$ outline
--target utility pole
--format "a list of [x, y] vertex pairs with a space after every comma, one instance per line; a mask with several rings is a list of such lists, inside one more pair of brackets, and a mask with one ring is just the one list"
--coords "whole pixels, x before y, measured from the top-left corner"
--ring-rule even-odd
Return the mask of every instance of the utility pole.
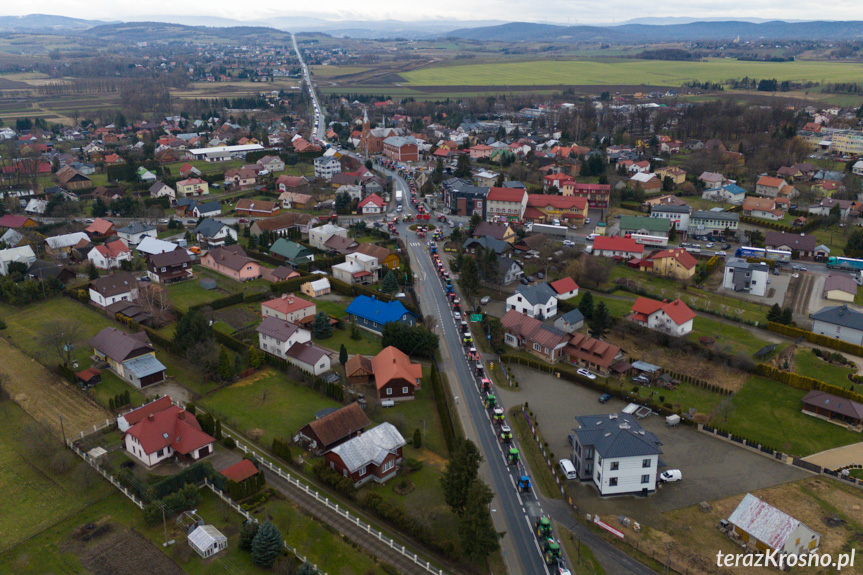
[[63, 419], [62, 413], [60, 416], [61, 431], [63, 438], [64, 447], [67, 446], [66, 438], [65, 433]]
[[161, 506], [163, 518], [163, 524], [165, 539], [164, 547], [167, 547], [168, 543], [168, 539], [167, 532], [165, 514], [165, 506], [163, 505]]

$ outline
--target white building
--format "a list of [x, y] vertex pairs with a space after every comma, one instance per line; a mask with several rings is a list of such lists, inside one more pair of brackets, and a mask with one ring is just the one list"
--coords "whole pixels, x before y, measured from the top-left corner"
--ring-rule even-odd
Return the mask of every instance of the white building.
[[160, 181], [156, 181], [149, 189], [150, 196], [153, 198], [168, 197], [172, 200], [176, 200], [176, 191], [165, 183]]
[[764, 296], [767, 290], [770, 268], [766, 263], [749, 263], [743, 259], [731, 258], [725, 264], [723, 279], [723, 287], [738, 292], [742, 292], [757, 296]]
[[509, 220], [513, 221], [522, 219], [527, 206], [528, 198], [527, 191], [523, 188], [513, 188], [491, 187], [486, 197], [486, 219], [489, 220], [496, 216], [505, 220]]
[[376, 257], [360, 253], [348, 254], [344, 263], [331, 266], [334, 278], [350, 285], [359, 284], [366, 284], [373, 283], [377, 278], [381, 268], [379, 261]]
[[118, 229], [117, 232], [118, 237], [125, 241], [128, 246], [134, 246], [140, 244], [145, 237], [156, 238], [158, 234], [156, 226], [140, 223], [142, 222], [135, 222], [127, 226]]
[[547, 319], [556, 315], [558, 302], [555, 292], [548, 284], [544, 283], [530, 286], [519, 286], [514, 294], [508, 297], [506, 301], [506, 311], [513, 310], [533, 318], [541, 319]]
[[7, 275], [10, 264], [17, 262], [24, 264], [28, 268], [35, 262], [37, 258], [30, 245], [0, 250], [0, 275]]
[[315, 158], [314, 163], [315, 177], [330, 181], [334, 175], [341, 173], [341, 165], [338, 159], [332, 156], [328, 157], [321, 157]]
[[215, 162], [228, 161], [233, 159], [244, 158], [248, 152], [261, 151], [265, 148], [258, 144], [245, 144], [247, 145], [221, 146], [187, 150], [187, 157], [192, 160], [204, 160], [208, 162]]
[[812, 332], [858, 345], [863, 345], [863, 313], [850, 308], [846, 305], [826, 307], [809, 316], [814, 322]]
[[662, 302], [639, 296], [632, 306], [632, 320], [648, 328], [677, 337], [685, 335], [691, 332], [696, 314], [684, 303], [679, 298], [672, 302]]
[[98, 269], [108, 269], [121, 268], [121, 261], [132, 261], [132, 256], [131, 251], [122, 240], [116, 240], [105, 244], [96, 246], [87, 253], [88, 260], [92, 262]]
[[[164, 407], [157, 402], [153, 402], [125, 415], [126, 420], [132, 418], [137, 420], [124, 434], [123, 441], [125, 450], [149, 467], [176, 456], [181, 461], [193, 462], [213, 453], [215, 439], [202, 431], [195, 416], [172, 404], [156, 412], [153, 406]], [[136, 412], [141, 410], [148, 413], [140, 419], [136, 417]]]
[[101, 307], [107, 307], [119, 301], [133, 301], [137, 299], [139, 294], [138, 285], [137, 281], [131, 273], [123, 271], [111, 275], [99, 278], [91, 282], [89, 289], [90, 300], [94, 303]]
[[602, 496], [629, 493], [647, 493], [655, 491], [658, 475], [659, 457], [662, 453], [658, 440], [651, 432], [644, 430], [633, 416], [625, 413], [618, 414], [575, 416], [579, 426], [571, 436], [573, 448], [572, 459], [578, 478], [584, 481], [592, 481]]
[[737, 535], [758, 553], [762, 553], [767, 548], [775, 551], [782, 555], [805, 555], [815, 552], [820, 544], [820, 535], [795, 518], [770, 505], [748, 492], [728, 519]]
[[311, 332], [298, 326], [298, 325], [273, 316], [264, 318], [256, 329], [259, 336], [259, 349], [278, 357], [285, 358], [288, 350], [294, 343], [303, 343], [311, 341]]
[[323, 245], [334, 235], [338, 235], [344, 238], [348, 238], [348, 230], [337, 225], [328, 223], [322, 226], [309, 229], [309, 242], [312, 247], [325, 251], [328, 249]]
[[675, 230], [679, 232], [688, 232], [691, 211], [691, 207], [687, 206], [682, 206], [657, 204], [651, 207], [650, 217], [671, 220]]

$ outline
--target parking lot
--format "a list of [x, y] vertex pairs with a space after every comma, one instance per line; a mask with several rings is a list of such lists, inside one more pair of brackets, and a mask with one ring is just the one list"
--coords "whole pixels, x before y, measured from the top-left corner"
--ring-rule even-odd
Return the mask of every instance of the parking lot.
[[[662, 458], [668, 469], [681, 469], [683, 481], [662, 486], [653, 494], [646, 497], [636, 495], [601, 498], [592, 484], [570, 481], [569, 486], [576, 497], [580, 512], [615, 516], [622, 514], [646, 522], [663, 512], [796, 480], [808, 476], [807, 472], [778, 462], [701, 433], [686, 424], [668, 428], [663, 417], [653, 414], [639, 421], [642, 426], [656, 435], [662, 443]], [[507, 408], [528, 402], [530, 411], [536, 414], [543, 437], [556, 459], [572, 456], [567, 437], [576, 425], [574, 416], [620, 412], [627, 404], [615, 398], [604, 404], [598, 403], [599, 393], [544, 373], [517, 366], [510, 366], [511, 371], [518, 381], [522, 391], [514, 392], [498, 389], [497, 393]]]

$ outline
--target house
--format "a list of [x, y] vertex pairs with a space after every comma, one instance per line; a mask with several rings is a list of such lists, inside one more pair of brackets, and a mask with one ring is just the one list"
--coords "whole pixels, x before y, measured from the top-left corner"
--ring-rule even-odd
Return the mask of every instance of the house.
[[729, 203], [735, 205], [742, 205], [746, 197], [746, 190], [738, 185], [732, 183], [728, 183], [717, 188], [705, 189], [702, 194], [702, 199], [718, 202]]
[[558, 280], [548, 284], [555, 293], [558, 300], [566, 300], [577, 296], [579, 291], [579, 287], [573, 278], [567, 276]]
[[652, 173], [636, 173], [630, 178], [629, 183], [633, 189], [640, 189], [646, 193], [654, 193], [662, 190], [662, 181]]
[[775, 551], [780, 555], [803, 555], [814, 553], [820, 545], [820, 535], [799, 521], [748, 492], [728, 519], [736, 535], [750, 547], [754, 548], [759, 554], [770, 550]]
[[151, 344], [146, 332], [142, 331], [135, 334], [129, 334], [113, 327], [109, 327], [102, 330], [88, 342], [93, 347], [95, 355], [106, 362], [111, 369], [120, 377], [139, 389], [164, 380], [166, 368], [155, 358], [155, 350]]
[[193, 274], [192, 265], [192, 260], [185, 249], [174, 250], [174, 251], [151, 255], [147, 264], [147, 275], [153, 281], [162, 284], [170, 284], [186, 280], [191, 278]]
[[278, 357], [285, 358], [289, 349], [296, 343], [306, 343], [311, 341], [311, 331], [302, 328], [295, 323], [289, 322], [274, 316], [266, 316], [256, 328], [259, 338], [259, 349]]
[[286, 237], [292, 230], [296, 230], [302, 234], [307, 234], [310, 227], [316, 225], [318, 222], [317, 218], [305, 213], [288, 212], [273, 217], [260, 219], [253, 222], [250, 228], [250, 234], [258, 238], [265, 231], [277, 237]]
[[354, 385], [361, 385], [368, 384], [371, 380], [374, 373], [371, 360], [367, 357], [360, 354], [356, 354], [349, 359], [345, 365], [345, 371], [349, 384]]
[[240, 216], [259, 217], [271, 217], [277, 215], [280, 210], [279, 202], [254, 199], [243, 198], [237, 201], [235, 208], [236, 214]]
[[416, 325], [418, 318], [416, 314], [406, 309], [400, 301], [385, 302], [374, 297], [360, 295], [353, 300], [346, 310], [352, 321], [356, 322], [359, 327], [381, 334], [385, 324], [391, 322], [399, 322], [412, 326]]
[[506, 303], [506, 311], [514, 310], [519, 312], [532, 318], [536, 318], [541, 320], [550, 318], [557, 314], [557, 294], [549, 285], [545, 283], [526, 286], [518, 286], [515, 293], [507, 298]]
[[537, 319], [526, 315], [514, 310], [510, 310], [500, 319], [505, 331], [504, 342], [511, 347], [522, 348], [548, 362], [556, 363], [565, 357], [564, 351], [570, 340], [568, 333], [554, 326], [548, 325]]
[[857, 215], [859, 206], [858, 202], [847, 200], [839, 200], [831, 198], [823, 198], [816, 204], [808, 206], [807, 210], [809, 214], [826, 216], [830, 215], [831, 211], [835, 209], [839, 212], [840, 220], [846, 220], [851, 215]]
[[[196, 525], [188, 535], [188, 542], [191, 548], [203, 558], [211, 557], [227, 547], [228, 543], [227, 537], [223, 534], [213, 525]], [[244, 460], [232, 467], [242, 464], [248, 464], [255, 467], [249, 460]]]
[[233, 242], [237, 242], [237, 231], [232, 227], [225, 223], [215, 219], [208, 218], [201, 221], [194, 230], [197, 240], [202, 246], [211, 247], [217, 247], [225, 244], [229, 236]]
[[515, 231], [506, 223], [500, 222], [496, 223], [488, 222], [480, 222], [476, 227], [470, 237], [479, 238], [485, 236], [493, 237], [496, 240], [511, 244], [515, 242], [517, 238]]
[[401, 266], [401, 262], [397, 253], [377, 244], [369, 243], [361, 243], [354, 251], [355, 254], [361, 254], [377, 258], [380, 267], [379, 272], [382, 277], [384, 274], [384, 270], [398, 271]]
[[502, 285], [508, 285], [515, 281], [520, 280], [524, 275], [523, 268], [521, 264], [517, 261], [508, 257], [503, 258], [498, 258], [497, 262], [498, 268], [497, 281]]
[[819, 194], [830, 197], [839, 191], [843, 191], [845, 187], [840, 181], [825, 179], [812, 184], [811, 189], [813, 193]]
[[98, 269], [106, 269], [119, 268], [122, 261], [132, 261], [131, 251], [123, 241], [118, 239], [112, 242], [96, 246], [88, 253], [87, 257]]
[[274, 268], [268, 268], [262, 267], [261, 272], [261, 277], [268, 282], [274, 283], [283, 282], [294, 278], [301, 277], [301, 275], [298, 271], [286, 266], [281, 265]]
[[796, 234], [784, 232], [769, 231], [765, 235], [765, 246], [767, 249], [792, 251], [792, 259], [813, 259], [817, 240], [816, 236], [805, 234]]
[[117, 234], [119, 238], [125, 241], [128, 246], [135, 246], [141, 243], [145, 237], [157, 238], [157, 230], [156, 226], [145, 224], [138, 221], [117, 230]]
[[584, 324], [584, 315], [576, 308], [556, 318], [553, 326], [567, 334], [571, 334], [581, 329]]
[[100, 307], [105, 308], [119, 301], [133, 301], [137, 299], [139, 294], [137, 281], [131, 273], [124, 271], [120, 271], [111, 275], [98, 278], [90, 283], [89, 290], [90, 301]]
[[395, 162], [415, 162], [419, 160], [419, 150], [418, 141], [412, 136], [403, 137], [399, 136], [392, 136], [383, 140], [383, 155]]
[[333, 235], [338, 235], [344, 238], [348, 238], [348, 230], [337, 225], [328, 223], [322, 226], [309, 229], [309, 242], [311, 246], [326, 252], [325, 242]]
[[470, 158], [474, 159], [483, 158], [489, 158], [494, 148], [490, 146], [482, 144], [478, 144], [469, 148], [469, 152]]
[[269, 251], [270, 255], [283, 260], [295, 268], [302, 264], [314, 261], [314, 256], [311, 250], [303, 245], [283, 238], [279, 238], [274, 242]]
[[310, 322], [317, 312], [316, 303], [297, 297], [292, 294], [283, 294], [279, 297], [261, 303], [261, 314], [263, 318], [274, 317], [289, 322], [300, 324]]
[[87, 189], [92, 187], [92, 182], [89, 177], [81, 173], [71, 166], [67, 165], [59, 169], [55, 175], [55, 177], [60, 186], [66, 190], [78, 190]]
[[256, 261], [247, 256], [244, 249], [239, 245], [232, 245], [210, 249], [201, 259], [202, 266], [240, 282], [250, 281], [261, 277], [263, 267]]
[[360, 243], [352, 238], [348, 238], [337, 235], [333, 235], [324, 243], [324, 247], [328, 252], [343, 255], [348, 255], [354, 253]]
[[628, 237], [633, 234], [648, 235], [662, 237], [668, 237], [672, 224], [671, 219], [649, 217], [644, 216], [623, 215], [619, 221], [619, 233], [621, 237]]
[[84, 231], [90, 238], [107, 237], [113, 235], [116, 230], [114, 224], [107, 220], [100, 218], [96, 218]]
[[612, 369], [614, 364], [624, 358], [624, 354], [620, 347], [580, 333], [574, 333], [564, 351], [569, 362], [597, 373], [606, 377]]
[[27, 213], [31, 215], [38, 215], [36, 216], [44, 215], [48, 205], [48, 201], [46, 200], [33, 198], [29, 200], [24, 210]]
[[524, 219], [540, 223], [547, 223], [556, 219], [569, 221], [573, 223], [582, 223], [587, 217], [587, 199], [583, 197], [571, 196], [562, 196], [542, 194], [529, 194], [527, 205], [524, 214]]
[[329, 181], [332, 180], [334, 175], [341, 173], [341, 164], [339, 160], [331, 156], [327, 157], [323, 156], [314, 159], [314, 169], [315, 177]]
[[4, 214], [0, 219], [0, 228], [12, 229], [33, 228], [38, 227], [40, 224], [35, 220], [27, 216], [10, 214]]
[[171, 404], [166, 408], [153, 412], [152, 403], [138, 409], [150, 412], [144, 417], [139, 419], [134, 416], [135, 412], [127, 413], [124, 417], [138, 420], [123, 433], [124, 449], [149, 468], [175, 456], [180, 460], [186, 462], [195, 462], [213, 453], [215, 438], [203, 432], [195, 416], [179, 407]]
[[856, 426], [863, 424], [863, 404], [819, 390], [813, 390], [801, 399], [803, 412], [813, 414], [851, 425]]
[[775, 197], [779, 195], [784, 195], [784, 190], [787, 186], [789, 188], [791, 187], [784, 179], [765, 175], [759, 178], [756, 183], [755, 193], [762, 196]]
[[654, 174], [663, 182], [667, 177], [675, 185], [679, 185], [684, 184], [687, 173], [685, 170], [676, 166], [669, 166], [665, 167], [661, 167], [654, 170]]
[[27, 245], [25, 246], [17, 247], [0, 250], [0, 275], [4, 276], [9, 273], [10, 264], [19, 263], [28, 268], [36, 262], [37, 258], [31, 246]]
[[209, 194], [209, 184], [205, 181], [199, 178], [189, 178], [176, 182], [176, 195], [183, 197], [195, 197]]
[[396, 428], [391, 423], [383, 423], [358, 436], [338, 445], [325, 454], [325, 461], [332, 469], [353, 480], [355, 488], [371, 480], [382, 484], [397, 474], [397, 467], [403, 459], [402, 448], [406, 442]]
[[361, 201], [359, 202], [358, 207], [360, 213], [364, 215], [371, 214], [380, 214], [385, 209], [386, 203], [376, 194], [371, 194]]
[[719, 188], [725, 184], [726, 180], [722, 174], [710, 172], [703, 172], [698, 178], [704, 185], [705, 190], [711, 190]]
[[824, 299], [853, 303], [857, 293], [858, 285], [854, 279], [850, 275], [842, 273], [831, 273], [825, 281], [823, 291], [823, 295]]
[[809, 318], [813, 320], [813, 332], [844, 341], [857, 345], [863, 345], [863, 313], [853, 309], [848, 308], [847, 304], [826, 307], [813, 314], [809, 314]]
[[285, 162], [278, 156], [267, 155], [259, 159], [257, 162], [261, 167], [271, 173], [280, 172], [285, 170]]
[[485, 221], [487, 204], [486, 199], [490, 188], [476, 186], [465, 179], [453, 178], [445, 181], [441, 184], [444, 204], [449, 210], [452, 215], [469, 217], [477, 213]]
[[150, 186], [149, 191], [150, 197], [154, 198], [165, 197], [169, 197], [172, 201], [176, 200], [176, 191], [165, 183], [160, 181], [156, 181]]
[[321, 279], [308, 282], [301, 285], [300, 288], [301, 293], [310, 297], [319, 297], [331, 293], [331, 288], [329, 280], [326, 277]]
[[689, 234], [694, 237], [717, 238], [736, 235], [739, 224], [739, 214], [735, 212], [721, 212], [694, 210], [690, 217]]
[[863, 176], [863, 160], [859, 160], [853, 164], [852, 169], [852, 173], [855, 175], [859, 176]]
[[327, 413], [302, 427], [297, 433], [300, 443], [306, 444], [311, 451], [319, 455], [362, 434], [371, 423], [360, 405], [355, 402], [348, 405]]
[[307, 372], [317, 376], [330, 370], [331, 364], [330, 351], [320, 347], [310, 341], [303, 343], [296, 343], [289, 348], [285, 354], [285, 358], [292, 364]]
[[597, 236], [594, 240], [590, 251], [593, 255], [605, 257], [619, 257], [624, 259], [628, 259], [641, 256], [644, 251], [644, 246], [636, 242], [635, 239], [622, 237]]
[[153, 254], [164, 253], [177, 250], [182, 248], [177, 244], [148, 236], [145, 236], [135, 249], [140, 254], [146, 259], [149, 259]]
[[648, 328], [677, 337], [685, 335], [691, 332], [696, 314], [684, 303], [679, 298], [672, 302], [662, 301], [662, 302], [643, 297], [638, 297], [632, 306], [630, 319]]
[[653, 218], [669, 220], [676, 231], [685, 233], [688, 232], [691, 209], [688, 205], [656, 204], [650, 205], [650, 217]]
[[491, 236], [482, 236], [469, 238], [465, 240], [462, 246], [462, 250], [466, 253], [475, 254], [478, 250], [493, 251], [500, 256], [512, 250], [512, 244], [496, 239]]
[[389, 346], [377, 354], [371, 361], [372, 371], [379, 400], [402, 401], [413, 400], [417, 390], [421, 389], [422, 379], [422, 364], [411, 364], [407, 355], [393, 346]]
[[742, 210], [744, 215], [756, 218], [772, 220], [773, 221], [779, 221], [783, 219], [786, 213], [784, 209], [788, 207], [787, 201], [784, 203], [777, 202], [775, 198], [766, 198], [750, 196], [745, 199]]
[[499, 219], [503, 221], [520, 221], [523, 217], [527, 205], [528, 195], [526, 190], [522, 188], [491, 187], [486, 197], [486, 218], [490, 220], [493, 219]]
[[10, 248], [19, 247], [27, 243], [24, 235], [14, 229], [9, 228], [0, 236], [0, 245]]
[[332, 266], [332, 274], [334, 278], [349, 285], [356, 285], [354, 284], [367, 285], [378, 280], [380, 269], [380, 265], [375, 257], [357, 253], [347, 255], [346, 262]]
[[150, 414], [154, 414], [165, 410], [172, 406], [173, 402], [169, 396], [163, 396], [155, 400], [145, 404], [138, 408], [126, 412], [117, 417], [117, 425], [120, 432], [126, 432], [134, 425], [143, 419], [146, 419]]
[[26, 279], [35, 279], [41, 281], [55, 279], [64, 284], [76, 279], [76, 273], [72, 270], [59, 264], [37, 260], [29, 266], [25, 274]]
[[723, 277], [723, 287], [738, 292], [743, 292], [755, 296], [765, 296], [767, 290], [770, 268], [765, 262], [754, 263], [750, 263], [743, 259], [731, 258], [726, 261]]
[[222, 207], [220, 202], [216, 200], [208, 202], [194, 202], [191, 206], [191, 215], [198, 218], [206, 218], [220, 216], [222, 213]]
[[575, 416], [578, 426], [570, 437], [572, 444], [572, 461], [579, 479], [592, 482], [602, 496], [628, 493], [648, 494], [655, 491], [659, 472], [661, 449], [661, 443], [653, 433], [643, 429], [636, 418], [627, 413], [614, 413], [610, 414]]
[[628, 174], [642, 174], [650, 172], [650, 161], [639, 161], [625, 160], [617, 165], [623, 166]]
[[89, 237], [83, 232], [76, 232], [57, 236], [49, 237], [44, 240], [46, 253], [54, 257], [63, 258], [67, 258], [72, 248], [79, 244], [79, 242], [89, 243]]
[[689, 252], [681, 248], [675, 248], [656, 251], [641, 259], [638, 263], [638, 268], [642, 271], [654, 273], [663, 277], [671, 277], [683, 280], [690, 279], [695, 276], [697, 261]]
[[479, 186], [486, 187], [490, 187], [494, 186], [497, 181], [499, 177], [498, 173], [488, 170], [479, 170], [473, 174], [473, 181]]

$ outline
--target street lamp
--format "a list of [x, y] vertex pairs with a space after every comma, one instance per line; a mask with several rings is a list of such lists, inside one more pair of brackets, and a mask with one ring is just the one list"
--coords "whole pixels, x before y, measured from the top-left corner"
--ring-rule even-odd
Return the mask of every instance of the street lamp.
[[548, 257], [546, 262], [546, 266], [545, 275], [547, 281], [548, 275], [548, 267], [553, 258], [552, 257]]

